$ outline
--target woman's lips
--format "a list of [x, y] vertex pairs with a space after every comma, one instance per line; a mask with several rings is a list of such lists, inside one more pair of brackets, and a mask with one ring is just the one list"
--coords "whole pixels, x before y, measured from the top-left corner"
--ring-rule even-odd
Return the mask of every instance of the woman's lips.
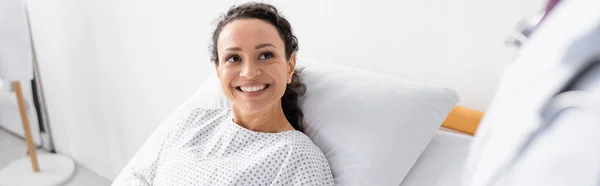
[[254, 85], [249, 85], [237, 86], [238, 90], [245, 92], [254, 92], [263, 90], [268, 87], [268, 84], [256, 84]]
[[247, 85], [237, 86], [235, 89], [241, 94], [248, 97], [254, 97], [259, 96], [271, 87], [270, 86], [269, 84], [254, 84], [252, 85]]

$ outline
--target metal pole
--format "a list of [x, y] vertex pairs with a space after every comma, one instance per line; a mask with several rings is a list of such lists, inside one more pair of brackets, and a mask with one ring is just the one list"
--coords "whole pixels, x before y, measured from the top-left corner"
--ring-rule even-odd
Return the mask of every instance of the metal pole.
[[49, 122], [45, 100], [40, 71], [38, 63], [37, 53], [36, 51], [34, 39], [31, 26], [31, 22], [29, 16], [29, 10], [27, 7], [26, 11], [26, 15], [29, 32], [32, 50], [34, 73], [34, 81], [32, 81], [36, 83], [31, 85], [36, 87], [36, 90], [32, 92], [37, 99], [34, 99], [35, 105], [39, 105], [39, 111], [38, 116], [42, 116], [37, 118], [40, 123], [40, 127], [44, 129], [39, 131], [41, 135], [42, 141], [48, 143], [43, 143], [42, 146], [46, 148], [52, 153], [57, 153], [54, 145], [53, 138]]

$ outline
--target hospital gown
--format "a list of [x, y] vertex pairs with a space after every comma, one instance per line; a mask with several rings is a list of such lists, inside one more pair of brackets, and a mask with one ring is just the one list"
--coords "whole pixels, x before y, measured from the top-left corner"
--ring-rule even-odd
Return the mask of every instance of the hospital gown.
[[333, 179], [328, 162], [322, 152], [306, 135], [299, 131], [293, 130], [277, 133], [265, 133], [248, 130], [233, 122], [230, 109], [203, 109], [197, 108], [187, 118], [170, 128], [168, 133], [163, 137], [157, 154], [145, 154], [138, 160], [133, 160], [126, 166], [115, 180], [112, 185], [166, 185], [170, 186], [179, 185], [311, 185], [333, 185]]

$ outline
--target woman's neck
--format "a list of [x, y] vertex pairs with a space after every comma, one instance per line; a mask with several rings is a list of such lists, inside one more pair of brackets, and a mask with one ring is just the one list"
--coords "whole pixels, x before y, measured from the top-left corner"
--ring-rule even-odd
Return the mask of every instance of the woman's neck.
[[282, 132], [295, 129], [291, 125], [286, 118], [282, 108], [279, 104], [275, 104], [270, 107], [256, 113], [245, 113], [238, 108], [232, 106], [233, 115], [233, 119], [235, 123], [247, 129], [258, 132], [274, 133]]

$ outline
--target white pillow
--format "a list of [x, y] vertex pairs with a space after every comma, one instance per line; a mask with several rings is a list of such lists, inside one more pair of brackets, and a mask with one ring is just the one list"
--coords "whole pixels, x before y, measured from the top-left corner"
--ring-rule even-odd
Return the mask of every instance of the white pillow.
[[[324, 153], [329, 161], [334, 177], [336, 185], [399, 185], [437, 131], [448, 113], [458, 101], [458, 95], [453, 91], [442, 87], [404, 80], [395, 77], [328, 63], [298, 59], [301, 82], [306, 84], [307, 90], [302, 107], [304, 114], [305, 132]], [[198, 91], [195, 95], [174, 112], [162, 125], [173, 123], [186, 112], [195, 107], [214, 108], [229, 108], [229, 104], [221, 91], [217, 78], [214, 73]]]

